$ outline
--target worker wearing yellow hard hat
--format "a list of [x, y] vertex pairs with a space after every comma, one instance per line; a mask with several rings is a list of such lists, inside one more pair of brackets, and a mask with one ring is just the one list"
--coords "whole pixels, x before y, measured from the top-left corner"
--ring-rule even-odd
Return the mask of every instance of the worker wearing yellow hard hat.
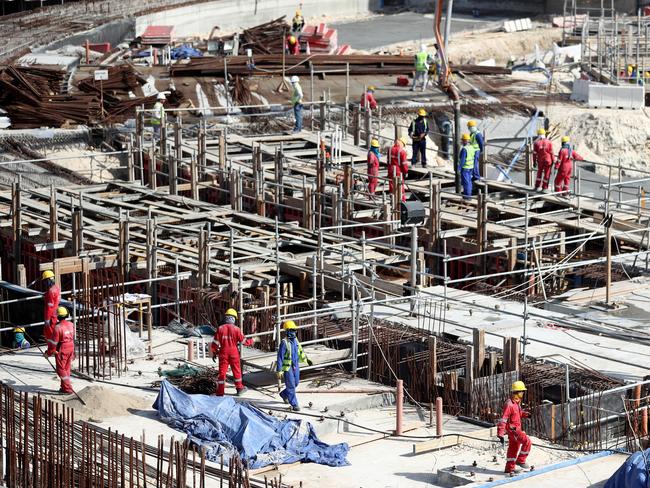
[[296, 333], [298, 328], [294, 321], [288, 320], [283, 323], [282, 329], [286, 332], [286, 337], [282, 339], [277, 355], [276, 370], [278, 378], [284, 377], [285, 389], [279, 393], [284, 402], [290, 405], [292, 410], [296, 411], [300, 411], [299, 403], [296, 394], [296, 389], [300, 380], [300, 362], [307, 363], [310, 367], [313, 364], [311, 360], [307, 358], [300, 343], [297, 338]]
[[380, 151], [380, 142], [376, 139], [372, 139], [370, 147], [367, 154], [368, 189], [369, 194], [374, 195], [378, 184], [378, 180], [381, 154]]
[[416, 119], [412, 121], [408, 129], [408, 133], [412, 140], [412, 150], [411, 165], [415, 167], [419, 156], [422, 167], [427, 167], [427, 154], [426, 156], [427, 139], [429, 132], [429, 127], [427, 117], [427, 112], [424, 108], [420, 108]]
[[537, 172], [535, 186], [535, 190], [540, 191], [546, 191], [549, 185], [554, 158], [553, 144], [546, 136], [546, 130], [543, 128], [539, 128], [537, 132], [538, 136], [533, 146], [533, 160], [534, 164], [537, 168]]
[[300, 53], [300, 42], [298, 42], [298, 40], [293, 34], [289, 34], [287, 37], [286, 42], [286, 50], [288, 54], [295, 55], [299, 55]]
[[405, 147], [407, 143], [407, 139], [403, 136], [395, 140], [394, 144], [390, 150], [387, 170], [387, 174], [389, 181], [389, 190], [393, 195], [396, 190], [394, 179], [397, 177], [401, 182], [401, 187], [402, 201], [406, 201], [406, 187], [404, 181], [409, 169], [408, 162], [408, 156]]
[[46, 270], [42, 272], [41, 278], [45, 291], [43, 296], [44, 304], [44, 310], [43, 314], [44, 325], [43, 334], [46, 339], [50, 338], [53, 330], [57, 323], [57, 309], [59, 306], [61, 294], [60, 288], [55, 282], [55, 273], [51, 270]]
[[528, 456], [532, 445], [531, 441], [523, 429], [522, 420], [530, 416], [529, 412], [523, 409], [521, 404], [524, 394], [527, 390], [525, 383], [522, 381], [514, 381], [511, 386], [511, 396], [504, 406], [503, 413], [497, 424], [497, 435], [502, 444], [505, 445], [505, 436], [508, 435], [508, 446], [505, 473], [514, 473], [519, 472], [523, 469], [529, 469], [530, 467], [526, 462]]
[[75, 332], [74, 325], [68, 319], [69, 313], [67, 307], [59, 306], [56, 311], [58, 322], [52, 331], [51, 337], [47, 338], [47, 348], [46, 355], [49, 356], [55, 355], [56, 372], [60, 379], [60, 392], [65, 393], [74, 393], [71, 382], [71, 369], [74, 356], [74, 348]]
[[15, 327], [13, 330], [14, 338], [14, 342], [13, 347], [17, 349], [27, 349], [31, 346], [29, 342], [25, 336], [26, 332], [24, 327]]
[[360, 105], [361, 108], [367, 110], [367, 109], [374, 110], [378, 108], [378, 104], [374, 95], [376, 88], [374, 85], [369, 85], [366, 89], [361, 98]]
[[241, 367], [241, 359], [238, 345], [245, 341], [245, 337], [242, 331], [236, 324], [238, 317], [238, 312], [233, 308], [228, 308], [225, 313], [223, 323], [217, 330], [214, 335], [211, 345], [212, 358], [214, 362], [219, 358], [219, 370], [217, 379], [216, 396], [223, 396], [225, 393], [225, 382], [228, 369], [230, 367], [232, 372], [236, 390], [238, 396], [242, 395], [248, 389], [244, 388]]
[[471, 135], [465, 132], [461, 137], [462, 146], [459, 154], [459, 158], [457, 166], [457, 170], [460, 176], [463, 192], [463, 199], [470, 199], [473, 192], [473, 182], [475, 178], [475, 168], [479, 154], [476, 148], [471, 143]]
[[292, 31], [295, 33], [299, 33], [303, 30], [305, 23], [302, 13], [300, 9], [296, 10], [296, 11], [292, 21]]
[[570, 137], [566, 135], [561, 138], [562, 146], [557, 156], [555, 167], [557, 171], [555, 181], [555, 192], [562, 194], [559, 196], [569, 197], [570, 182], [573, 170], [574, 161], [582, 161], [583, 157], [576, 152], [570, 142]]

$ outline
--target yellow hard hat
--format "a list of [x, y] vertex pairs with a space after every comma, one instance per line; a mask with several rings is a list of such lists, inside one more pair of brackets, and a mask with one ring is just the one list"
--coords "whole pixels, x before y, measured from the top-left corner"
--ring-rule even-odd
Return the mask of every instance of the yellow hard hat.
[[421, 116], [426, 116], [427, 114], [426, 110], [422, 108], [418, 110], [418, 115]]
[[64, 318], [68, 316], [68, 311], [65, 307], [61, 306], [57, 308], [57, 317], [62, 318]]
[[13, 329], [14, 334], [15, 333], [25, 333], [25, 331], [24, 327], [17, 327]]
[[375, 91], [376, 89], [377, 88], [373, 85], [369, 85], [367, 88], [367, 91]]
[[288, 320], [283, 323], [283, 329], [286, 330], [293, 330], [297, 329], [297, 327], [294, 321], [290, 320]]
[[537, 132], [538, 135], [546, 135], [546, 130], [543, 128], [539, 128]]
[[469, 141], [470, 139], [470, 135], [467, 133], [463, 133], [461, 137], [462, 140], [465, 141]]
[[294, 36], [290, 36], [289, 41], [289, 42], [293, 44], [296, 43], [296, 37]]
[[376, 139], [372, 139], [371, 142], [371, 147], [379, 148], [380, 146], [380, 144], [378, 140]]
[[231, 316], [235, 318], [236, 319], [238, 318], [238, 314], [236, 310], [232, 308], [229, 308], [225, 313], [226, 316]]
[[42, 280], [48, 279], [50, 278], [54, 278], [55, 276], [52, 270], [45, 270], [42, 274]]
[[511, 390], [513, 393], [516, 392], [520, 392], [527, 391], [527, 389], [523, 381], [514, 381], [512, 385]]
[[301, 10], [296, 10], [296, 11], [295, 15], [300, 16], [301, 16]]
[[403, 136], [398, 139], [400, 143], [401, 142], [404, 146], [406, 146], [408, 142], [406, 138], [406, 137]]
[[564, 136], [561, 138], [561, 142], [564, 143], [566, 143], [570, 141], [570, 140], [569, 136]]
[[477, 125], [476, 121], [475, 120], [471, 120], [467, 123], [467, 127], [476, 127]]

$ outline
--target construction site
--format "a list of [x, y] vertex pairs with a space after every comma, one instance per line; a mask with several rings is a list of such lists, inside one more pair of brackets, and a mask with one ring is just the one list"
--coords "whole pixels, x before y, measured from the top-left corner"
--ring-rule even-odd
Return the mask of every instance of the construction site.
[[9, 487], [292, 488], [553, 486], [624, 488], [648, 486], [650, 383], [650, 125], [646, 84], [650, 83], [650, 2], [601, 0], [302, 0], [142, 0], [138, 2], [45, 0], [38, 2], [0, 1], [0, 98], [0, 485]]

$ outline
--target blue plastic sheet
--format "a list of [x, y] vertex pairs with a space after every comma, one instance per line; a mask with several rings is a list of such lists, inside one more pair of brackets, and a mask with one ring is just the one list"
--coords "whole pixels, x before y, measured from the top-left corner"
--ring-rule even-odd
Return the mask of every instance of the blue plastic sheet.
[[238, 454], [250, 469], [254, 469], [273, 464], [280, 464], [300, 462], [311, 462], [333, 466], [343, 466], [349, 464], [346, 458], [349, 448], [347, 443], [332, 445], [326, 444], [318, 439], [311, 423], [303, 420], [278, 420], [246, 402], [236, 401], [231, 397], [219, 397], [203, 395], [188, 395], [166, 381], [162, 382], [159, 394], [153, 406], [158, 412], [162, 420], [168, 423], [173, 427], [186, 433], [191, 442], [206, 448], [206, 455], [209, 460], [218, 461], [223, 453], [224, 461], [234, 454]]
[[641, 452], [641, 450], [631, 455], [624, 463], [610, 478], [606, 483], [604, 488], [646, 488], [650, 487], [648, 473], [650, 469], [650, 460], [650, 449]]
[[170, 53], [172, 59], [185, 59], [199, 57], [203, 56], [202, 52], [194, 48], [189, 45], [185, 45], [173, 48]]

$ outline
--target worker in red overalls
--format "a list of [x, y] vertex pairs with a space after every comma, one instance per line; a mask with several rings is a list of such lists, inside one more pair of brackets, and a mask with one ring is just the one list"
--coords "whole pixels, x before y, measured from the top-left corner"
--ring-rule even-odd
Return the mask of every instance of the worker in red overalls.
[[574, 151], [570, 143], [570, 138], [567, 136], [563, 136], [561, 140], [562, 142], [562, 147], [559, 151], [555, 167], [557, 171], [555, 182], [555, 192], [566, 192], [566, 196], [568, 197], [569, 185], [573, 169], [573, 162], [576, 160], [581, 162], [584, 158]]
[[517, 473], [524, 469], [529, 469], [530, 467], [526, 462], [532, 444], [530, 439], [522, 429], [522, 418], [526, 418], [530, 417], [529, 412], [522, 409], [521, 404], [524, 393], [527, 389], [523, 381], [516, 381], [512, 384], [511, 391], [511, 398], [505, 403], [503, 413], [497, 424], [497, 435], [502, 444], [505, 444], [504, 434], [507, 434], [508, 438], [507, 460], [505, 468], [505, 473]]
[[55, 354], [56, 372], [60, 379], [60, 392], [65, 393], [74, 393], [71, 382], [71, 369], [74, 358], [74, 340], [75, 336], [74, 325], [67, 320], [68, 312], [65, 307], [58, 307], [57, 312], [58, 322], [51, 332], [51, 337], [47, 339], [48, 348], [45, 354], [49, 357]]
[[300, 53], [300, 44], [297, 39], [293, 34], [289, 34], [287, 37], [286, 42], [286, 50], [288, 54], [295, 55], [299, 55]]
[[408, 156], [405, 148], [407, 141], [405, 137], [402, 137], [396, 140], [390, 151], [388, 167], [389, 189], [392, 194], [394, 190], [393, 177], [400, 177], [402, 182], [402, 201], [406, 201], [406, 190], [404, 180], [408, 173]]
[[546, 133], [545, 129], [541, 128], [537, 131], [538, 137], [533, 146], [533, 154], [534, 162], [537, 167], [537, 173], [535, 187], [536, 191], [548, 189], [554, 158], [552, 142], [546, 138]]
[[53, 328], [57, 325], [57, 310], [59, 306], [61, 294], [59, 286], [56, 285], [54, 272], [50, 270], [45, 270], [42, 274], [42, 280], [45, 290], [44, 297], [44, 327], [43, 334], [46, 340], [51, 337]]
[[240, 328], [235, 325], [238, 315], [236, 310], [229, 308], [225, 314], [224, 324], [219, 327], [214, 336], [211, 346], [213, 361], [219, 358], [219, 368], [216, 391], [216, 396], [223, 396], [225, 393], [225, 380], [229, 365], [232, 370], [238, 397], [248, 390], [243, 385], [239, 351], [238, 345], [244, 342], [245, 338]]
[[380, 146], [378, 139], [372, 139], [370, 149], [367, 155], [368, 184], [368, 190], [370, 194], [375, 194], [378, 181], [379, 170]]
[[365, 93], [361, 96], [360, 106], [362, 109], [366, 109], [375, 110], [378, 106], [377, 102], [374, 96], [375, 86], [371, 85], [367, 87], [367, 88]]

